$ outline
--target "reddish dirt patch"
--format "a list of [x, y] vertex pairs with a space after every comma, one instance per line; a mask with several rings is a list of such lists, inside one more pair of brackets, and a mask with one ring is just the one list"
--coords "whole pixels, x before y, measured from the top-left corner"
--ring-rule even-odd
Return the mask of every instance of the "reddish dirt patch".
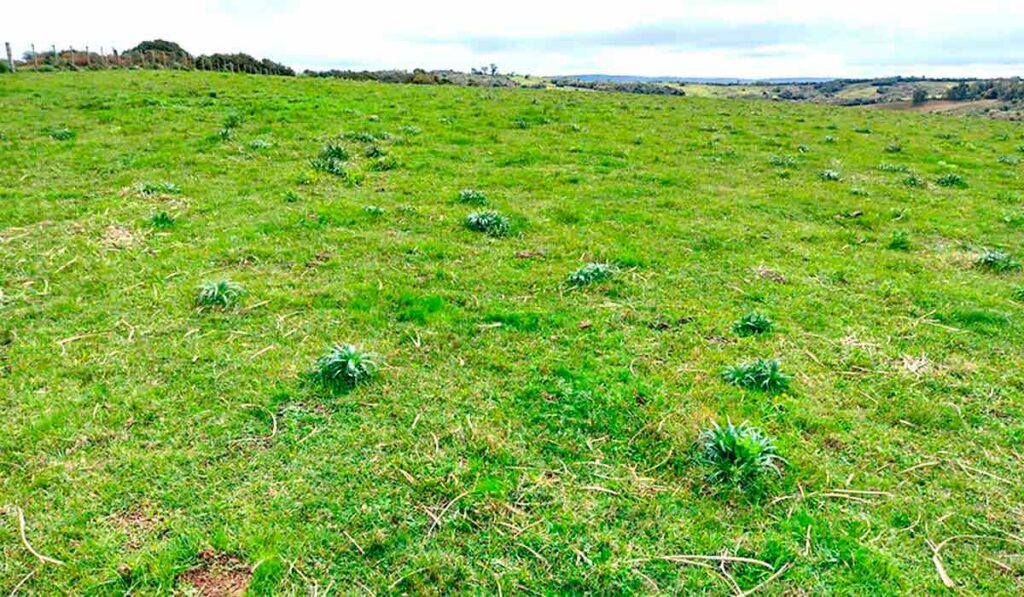
[[199, 565], [179, 575], [179, 582], [192, 588], [199, 595], [206, 597], [237, 597], [244, 594], [251, 579], [251, 572], [240, 560], [227, 554], [218, 553], [206, 548], [198, 554]]
[[127, 536], [125, 547], [129, 549], [136, 549], [141, 546], [146, 536], [162, 525], [163, 519], [156, 511], [152, 504], [144, 503], [130, 511], [115, 514], [109, 517], [113, 525], [125, 532]]

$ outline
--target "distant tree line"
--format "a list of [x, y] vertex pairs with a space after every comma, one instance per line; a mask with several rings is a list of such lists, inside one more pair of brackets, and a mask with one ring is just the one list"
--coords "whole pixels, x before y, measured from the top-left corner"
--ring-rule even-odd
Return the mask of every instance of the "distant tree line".
[[1024, 81], [1019, 77], [1000, 79], [980, 80], [961, 82], [946, 91], [946, 99], [958, 101], [985, 99], [1014, 100], [1024, 100]]
[[145, 41], [126, 51], [97, 52], [77, 50], [73, 48], [59, 50], [52, 48], [48, 51], [32, 51], [24, 53], [18, 67], [43, 71], [50, 70], [76, 70], [80, 69], [97, 70], [119, 68], [137, 68], [224, 71], [286, 76], [295, 76], [294, 69], [268, 59], [259, 60], [245, 53], [201, 55], [195, 58], [177, 43], [159, 39]]
[[628, 82], [583, 80], [572, 78], [555, 78], [550, 81], [557, 87], [588, 89], [598, 91], [620, 92], [649, 95], [663, 95], [686, 96], [685, 92], [679, 88], [668, 84], [651, 82]]
[[375, 81], [383, 83], [415, 84], [428, 85], [448, 85], [486, 87], [513, 87], [518, 86], [516, 81], [507, 76], [498, 74], [495, 66], [494, 74], [480, 72], [476, 68], [470, 73], [451, 70], [440, 70], [428, 71], [421, 69], [416, 69], [412, 71], [398, 70], [359, 71], [334, 69], [323, 71], [317, 71], [307, 70], [303, 72], [304, 76], [333, 78], [362, 81]]

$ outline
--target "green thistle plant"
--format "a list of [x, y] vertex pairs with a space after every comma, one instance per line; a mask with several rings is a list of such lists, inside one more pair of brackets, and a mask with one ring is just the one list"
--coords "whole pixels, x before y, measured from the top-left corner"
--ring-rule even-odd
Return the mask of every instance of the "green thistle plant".
[[768, 360], [759, 358], [754, 360], [727, 368], [723, 373], [723, 379], [730, 384], [749, 389], [761, 391], [772, 394], [780, 393], [788, 389], [791, 377], [781, 371], [779, 361], [774, 359]]
[[333, 389], [339, 389], [353, 386], [367, 381], [373, 377], [378, 369], [378, 354], [361, 350], [350, 344], [336, 344], [323, 356], [318, 359], [311, 377], [323, 386]]
[[960, 174], [950, 173], [942, 176], [936, 180], [936, 184], [943, 187], [950, 188], [967, 188], [967, 183]]
[[1013, 259], [1009, 254], [996, 250], [985, 250], [976, 258], [974, 264], [976, 268], [999, 273], [1021, 270], [1021, 264]]
[[237, 306], [245, 292], [241, 286], [228, 280], [222, 280], [218, 281], [208, 281], [201, 286], [195, 301], [198, 306], [202, 308], [216, 308], [225, 309]]
[[489, 202], [485, 194], [480, 191], [472, 189], [464, 189], [459, 192], [458, 198], [458, 202], [463, 204], [481, 206], [486, 206]]
[[781, 474], [780, 468], [787, 462], [779, 456], [772, 440], [745, 422], [737, 426], [728, 421], [724, 428], [717, 423], [701, 433], [698, 439], [698, 444], [701, 461], [712, 469], [709, 476], [713, 481], [741, 485], [754, 481], [765, 473]]
[[769, 316], [765, 314], [757, 312], [752, 312], [739, 319], [733, 326], [733, 331], [740, 336], [749, 336], [769, 333], [773, 328], [773, 322]]
[[474, 231], [481, 232], [493, 237], [500, 237], [507, 236], [511, 229], [509, 219], [495, 211], [470, 213], [465, 220], [465, 226], [469, 229]]
[[616, 269], [612, 265], [604, 263], [589, 263], [569, 275], [567, 279], [567, 284], [571, 287], [582, 287], [601, 282], [611, 278], [616, 273]]

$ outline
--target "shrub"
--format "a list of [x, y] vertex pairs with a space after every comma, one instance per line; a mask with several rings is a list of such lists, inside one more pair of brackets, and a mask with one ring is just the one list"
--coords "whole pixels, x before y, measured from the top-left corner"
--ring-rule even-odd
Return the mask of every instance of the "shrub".
[[510, 231], [511, 227], [508, 218], [494, 211], [470, 213], [465, 220], [465, 226], [469, 229], [478, 232], [483, 232], [489, 236], [496, 237], [506, 236]]
[[388, 152], [385, 148], [379, 145], [375, 144], [369, 146], [364, 153], [365, 157], [370, 158], [378, 158], [386, 156]]
[[1011, 291], [1011, 296], [1014, 301], [1024, 302], [1024, 286], [1018, 286]]
[[616, 269], [612, 265], [604, 263], [589, 263], [569, 275], [567, 280], [567, 284], [572, 287], [581, 287], [604, 281], [612, 277], [616, 273]]
[[199, 307], [208, 308], [219, 308], [226, 309], [237, 305], [244, 294], [244, 289], [239, 285], [228, 280], [221, 280], [219, 281], [208, 281], [201, 286], [195, 301]]
[[353, 386], [369, 380], [375, 375], [378, 368], [378, 357], [375, 353], [363, 351], [350, 344], [344, 345], [335, 345], [324, 355], [318, 359], [311, 377], [322, 385], [332, 389], [340, 389]]
[[63, 127], [51, 130], [49, 134], [52, 139], [60, 141], [70, 140], [76, 136], [76, 132], [64, 125]]
[[703, 431], [698, 438], [698, 443], [701, 461], [712, 468], [709, 478], [718, 482], [743, 484], [756, 480], [761, 474], [769, 472], [781, 474], [780, 467], [786, 461], [779, 456], [772, 440], [745, 422], [737, 426], [728, 421], [725, 428], [716, 423], [710, 428]]
[[723, 373], [724, 380], [730, 384], [749, 389], [753, 389], [771, 393], [778, 393], [788, 389], [791, 377], [781, 371], [779, 361], [774, 359], [768, 360], [758, 358], [754, 360], [727, 368]]
[[928, 101], [929, 97], [928, 93], [926, 89], [921, 87], [918, 87], [913, 90], [912, 97], [912, 103], [914, 106], [923, 104]]
[[822, 171], [819, 175], [822, 180], [827, 181], [841, 181], [841, 175], [836, 171], [830, 169]]
[[464, 189], [459, 192], [458, 197], [458, 202], [464, 204], [471, 205], [484, 206], [488, 204], [488, 200], [485, 194], [480, 191], [472, 189]]
[[175, 222], [175, 218], [165, 212], [160, 212], [152, 217], [150, 220], [150, 224], [153, 228], [160, 229], [167, 229], [173, 227]]
[[374, 216], [380, 216], [386, 213], [384, 209], [378, 206], [374, 205], [368, 205], [363, 207], [363, 211], [369, 215]]
[[890, 250], [908, 251], [911, 247], [909, 236], [906, 231], [901, 230], [893, 232], [886, 246]]
[[996, 250], [985, 250], [976, 258], [974, 264], [977, 268], [999, 273], [1020, 270], [1021, 264], [1013, 259], [1009, 254]]
[[937, 184], [943, 187], [952, 188], [965, 188], [968, 186], [962, 176], [954, 173], [950, 173], [939, 177], [936, 181]]
[[272, 144], [262, 139], [256, 139], [251, 141], [249, 145], [250, 149], [255, 150], [260, 150], [272, 148]]
[[772, 329], [774, 324], [770, 317], [765, 314], [757, 312], [750, 312], [733, 324], [733, 331], [737, 334], [744, 337], [748, 336], [769, 333]]
[[883, 150], [887, 153], [898, 153], [902, 152], [903, 148], [902, 144], [894, 141], [886, 146]]

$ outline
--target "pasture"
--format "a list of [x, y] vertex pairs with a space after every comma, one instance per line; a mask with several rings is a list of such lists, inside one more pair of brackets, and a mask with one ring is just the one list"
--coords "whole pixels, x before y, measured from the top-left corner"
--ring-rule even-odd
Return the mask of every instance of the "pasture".
[[[20, 73], [0, 78], [0, 585], [36, 594], [322, 594], [477, 593], [938, 594], [951, 584], [969, 593], [1024, 593], [1024, 278], [1020, 271], [1024, 218], [1024, 129], [1013, 123], [916, 113], [692, 97], [655, 97], [575, 91], [416, 86], [187, 72]], [[730, 422], [756, 430], [773, 455], [736, 474], [706, 449], [707, 431]]]

